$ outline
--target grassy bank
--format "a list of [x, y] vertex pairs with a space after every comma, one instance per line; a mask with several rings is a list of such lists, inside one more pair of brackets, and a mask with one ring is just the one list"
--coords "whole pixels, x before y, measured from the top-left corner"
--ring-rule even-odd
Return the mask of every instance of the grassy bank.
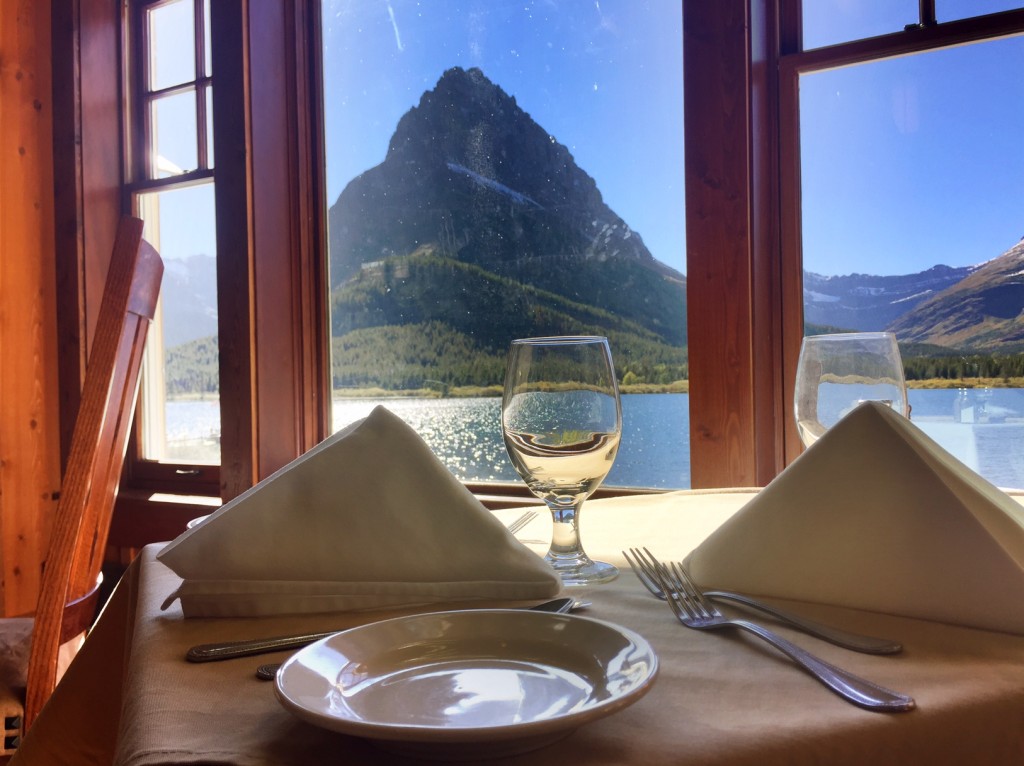
[[[502, 386], [493, 386], [471, 386], [451, 387], [446, 392], [436, 389], [417, 389], [396, 391], [379, 388], [347, 388], [333, 391], [336, 398], [390, 398], [394, 397], [415, 398], [459, 398], [500, 397], [502, 393]], [[663, 385], [649, 384], [620, 385], [620, 391], [625, 394], [668, 393], [688, 393], [689, 388], [688, 381], [684, 380]]]
[[[446, 394], [437, 389], [423, 389], [391, 391], [380, 388], [353, 388], [334, 392], [336, 396], [355, 398], [382, 398], [397, 397], [420, 398], [438, 398], [501, 397], [503, 388], [497, 385], [484, 387], [471, 386], [461, 387], [451, 387]], [[1024, 377], [996, 378], [978, 378], [913, 380], [907, 382], [908, 387], [914, 389], [1003, 388], [1024, 388]], [[651, 384], [624, 385], [619, 387], [623, 394], [681, 393], [689, 393], [689, 383], [686, 379], [665, 385]]]
[[911, 380], [907, 381], [908, 388], [917, 389], [926, 389], [991, 388], [1024, 388], [1024, 377], [987, 378], [981, 377], [973, 377], [975, 378]]

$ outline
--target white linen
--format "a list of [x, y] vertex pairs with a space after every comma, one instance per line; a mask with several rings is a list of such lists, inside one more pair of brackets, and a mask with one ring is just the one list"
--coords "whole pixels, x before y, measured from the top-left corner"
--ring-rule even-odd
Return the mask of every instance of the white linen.
[[167, 600], [165, 607], [180, 597], [185, 616], [236, 616], [356, 610], [464, 600], [538, 600], [552, 597], [561, 590], [559, 578], [543, 560], [523, 545], [448, 471], [411, 427], [383, 407], [376, 407], [368, 417], [339, 432], [221, 508], [202, 523], [183, 533], [160, 552], [158, 558], [185, 581]]
[[1020, 505], [946, 452], [915, 425], [883, 404], [868, 402], [853, 410], [692, 552], [687, 562], [695, 579], [703, 586], [921, 618], [978, 628], [1024, 634], [1024, 516]]

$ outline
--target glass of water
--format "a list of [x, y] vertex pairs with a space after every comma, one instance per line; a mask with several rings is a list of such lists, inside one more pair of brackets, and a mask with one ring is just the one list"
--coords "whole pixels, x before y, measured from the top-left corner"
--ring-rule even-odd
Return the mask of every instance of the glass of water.
[[808, 336], [804, 338], [798, 362], [794, 394], [796, 423], [801, 440], [808, 447], [851, 410], [863, 401], [878, 401], [886, 404], [902, 415], [910, 417], [903, 367], [895, 336], [886, 332], [866, 332]]
[[514, 340], [510, 347], [502, 405], [502, 429], [505, 445], [513, 465], [532, 492], [544, 501], [553, 515], [553, 535], [546, 558], [568, 587], [610, 581], [618, 575], [616, 566], [590, 559], [582, 548], [579, 531], [579, 519], [582, 502], [596, 490], [611, 469], [617, 453], [622, 427], [620, 398], [607, 338], [596, 336], [563, 336]]

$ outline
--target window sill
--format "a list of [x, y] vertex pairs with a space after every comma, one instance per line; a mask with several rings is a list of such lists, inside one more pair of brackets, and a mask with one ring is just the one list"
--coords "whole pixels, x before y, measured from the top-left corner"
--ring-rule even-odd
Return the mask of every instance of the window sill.
[[[222, 505], [219, 497], [176, 494], [135, 489], [125, 489], [119, 493], [114, 510], [108, 542], [108, 546], [124, 549], [138, 549], [150, 543], [172, 540], [185, 530], [188, 522], [194, 518], [212, 513]], [[495, 510], [540, 505], [541, 501], [530, 493], [525, 486], [509, 483], [471, 483], [466, 485], [488, 509]], [[593, 499], [626, 495], [650, 494], [661, 490], [612, 487], [601, 487], [593, 494]]]

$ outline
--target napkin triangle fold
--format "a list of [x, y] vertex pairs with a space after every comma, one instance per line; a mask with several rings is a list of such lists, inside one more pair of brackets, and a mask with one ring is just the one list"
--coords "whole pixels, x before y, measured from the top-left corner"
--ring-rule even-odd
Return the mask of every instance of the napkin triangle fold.
[[466, 600], [533, 600], [549, 598], [561, 590], [559, 578], [543, 560], [523, 545], [453, 476], [409, 425], [383, 407], [376, 407], [368, 417], [339, 432], [222, 507], [202, 523], [173, 540], [157, 556], [184, 580], [180, 588], [168, 598], [165, 607], [179, 597], [186, 616], [233, 616], [366, 609]]
[[883, 404], [868, 402], [853, 410], [689, 555], [686, 563], [700, 585], [768, 596], [851, 607], [1024, 635], [1024, 507], [959, 462], [912, 423]]

